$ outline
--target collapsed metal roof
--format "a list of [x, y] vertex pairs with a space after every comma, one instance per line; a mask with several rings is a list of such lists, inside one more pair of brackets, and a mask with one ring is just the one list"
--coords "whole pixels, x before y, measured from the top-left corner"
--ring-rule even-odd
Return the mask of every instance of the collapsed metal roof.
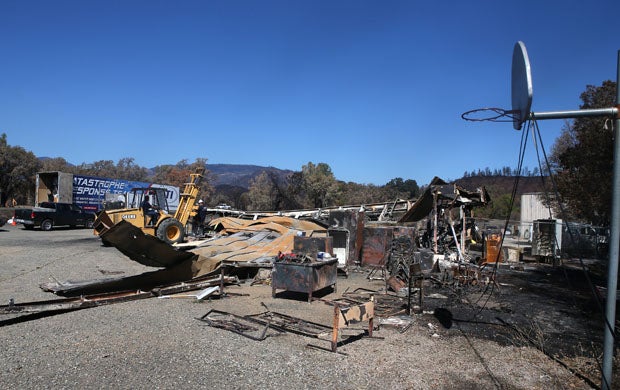
[[[270, 261], [280, 253], [292, 252], [294, 245], [294, 237], [300, 234], [308, 237], [317, 236], [325, 236], [327, 231], [324, 226], [314, 222], [286, 217], [269, 217], [254, 221], [227, 217], [211, 221], [210, 226], [223, 235], [204, 241], [191, 251], [200, 257], [195, 263], [200, 264], [206, 262], [210, 265], [214, 263], [220, 264], [222, 262], [239, 263]], [[196, 277], [212, 271], [210, 266], [199, 270]]]
[[316, 222], [281, 216], [272, 216], [253, 220], [246, 220], [238, 218], [226, 217], [218, 218], [211, 221], [209, 225], [213, 230], [224, 233], [231, 233], [243, 231], [269, 230], [278, 232], [282, 234], [291, 229], [303, 232], [309, 235], [313, 232], [318, 231], [326, 231], [325, 226]]
[[291, 252], [294, 247], [294, 236], [301, 235], [309, 237], [326, 235], [327, 227], [315, 222], [285, 217], [269, 217], [258, 220], [245, 220], [228, 217], [211, 220], [210, 227], [219, 232], [218, 236], [189, 246], [181, 246], [177, 249], [152, 236], [145, 234], [139, 229], [123, 220], [101, 236], [103, 240], [114, 246], [133, 260], [147, 266], [171, 268], [183, 263], [191, 265], [191, 277], [197, 277], [209, 274], [217, 270], [222, 262], [260, 262], [272, 259], [280, 253]]

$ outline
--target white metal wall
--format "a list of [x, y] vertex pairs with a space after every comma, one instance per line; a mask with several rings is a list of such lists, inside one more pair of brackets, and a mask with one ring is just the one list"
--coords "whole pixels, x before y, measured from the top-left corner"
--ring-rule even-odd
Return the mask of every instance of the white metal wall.
[[531, 239], [532, 227], [533, 226], [532, 221], [540, 219], [554, 219], [555, 217], [551, 211], [551, 215], [549, 209], [542, 202], [540, 196], [543, 196], [543, 193], [527, 193], [521, 195], [521, 214], [520, 212], [521, 219], [520, 238]]

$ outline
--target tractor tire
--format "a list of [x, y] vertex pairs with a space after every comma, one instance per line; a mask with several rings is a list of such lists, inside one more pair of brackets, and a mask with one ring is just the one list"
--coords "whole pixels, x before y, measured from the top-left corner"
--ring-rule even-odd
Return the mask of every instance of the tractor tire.
[[157, 228], [157, 237], [163, 241], [170, 244], [180, 243], [184, 241], [185, 235], [185, 230], [181, 222], [173, 218], [167, 218], [161, 222]]

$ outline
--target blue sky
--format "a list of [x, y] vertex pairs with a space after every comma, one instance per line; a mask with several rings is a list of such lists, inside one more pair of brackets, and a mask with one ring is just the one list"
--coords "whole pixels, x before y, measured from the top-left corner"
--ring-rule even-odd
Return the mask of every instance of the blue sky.
[[[207, 157], [209, 163], [254, 164], [297, 170], [310, 161], [328, 163], [339, 180], [381, 185], [396, 177], [415, 180], [422, 186], [436, 176], [451, 180], [478, 168], [516, 167], [521, 134], [508, 123], [467, 122], [461, 119], [462, 112], [481, 107], [510, 108], [510, 74], [513, 45], [520, 40], [526, 44], [531, 64], [534, 94], [532, 112], [578, 109], [585, 87], [616, 79], [620, 32], [613, 18], [620, 14], [620, 1], [451, 1], [435, 2], [405, 1], [231, 1], [27, 1], [0, 0], [0, 133], [6, 133], [10, 145], [21, 146], [39, 156], [62, 157], [74, 164], [134, 157], [137, 164], [148, 167]], [[539, 121], [545, 147], [549, 151], [563, 124], [562, 120]], [[530, 143], [526, 166], [536, 167], [534, 150]]]

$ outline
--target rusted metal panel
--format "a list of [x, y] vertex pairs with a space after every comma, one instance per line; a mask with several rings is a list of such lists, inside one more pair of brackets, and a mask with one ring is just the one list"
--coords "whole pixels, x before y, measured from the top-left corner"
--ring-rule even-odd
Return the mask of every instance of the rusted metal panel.
[[412, 242], [415, 242], [416, 233], [417, 229], [413, 227], [412, 227], [397, 226], [393, 228], [393, 235], [394, 239], [396, 239], [402, 237], [406, 237], [410, 238]]
[[485, 263], [489, 263], [504, 262], [502, 250], [502, 243], [501, 236], [497, 234], [491, 234], [486, 240], [486, 244], [485, 251], [486, 257], [484, 261]]
[[254, 231], [261, 230], [273, 230], [282, 234], [290, 229], [306, 232], [306, 236], [310, 236], [312, 232], [321, 231], [326, 231], [325, 227], [312, 221], [300, 220], [288, 217], [283, 217], [273, 216], [254, 220], [246, 220], [238, 218], [224, 217], [212, 220], [209, 225], [212, 229], [229, 233], [252, 230]]
[[274, 263], [272, 275], [272, 296], [275, 296], [277, 289], [283, 289], [289, 291], [308, 293], [308, 301], [311, 301], [313, 292], [317, 291], [329, 286], [335, 286], [337, 277], [337, 259], [331, 259], [331, 260], [302, 263], [286, 262], [282, 261]]
[[362, 251], [362, 266], [367, 265], [380, 266], [386, 264], [389, 255], [389, 251], [393, 237], [393, 228], [385, 227], [364, 227], [364, 237]]
[[399, 278], [394, 276], [390, 276], [387, 281], [387, 283], [392, 290], [396, 292], [398, 292], [407, 287], [406, 283], [402, 280]]

